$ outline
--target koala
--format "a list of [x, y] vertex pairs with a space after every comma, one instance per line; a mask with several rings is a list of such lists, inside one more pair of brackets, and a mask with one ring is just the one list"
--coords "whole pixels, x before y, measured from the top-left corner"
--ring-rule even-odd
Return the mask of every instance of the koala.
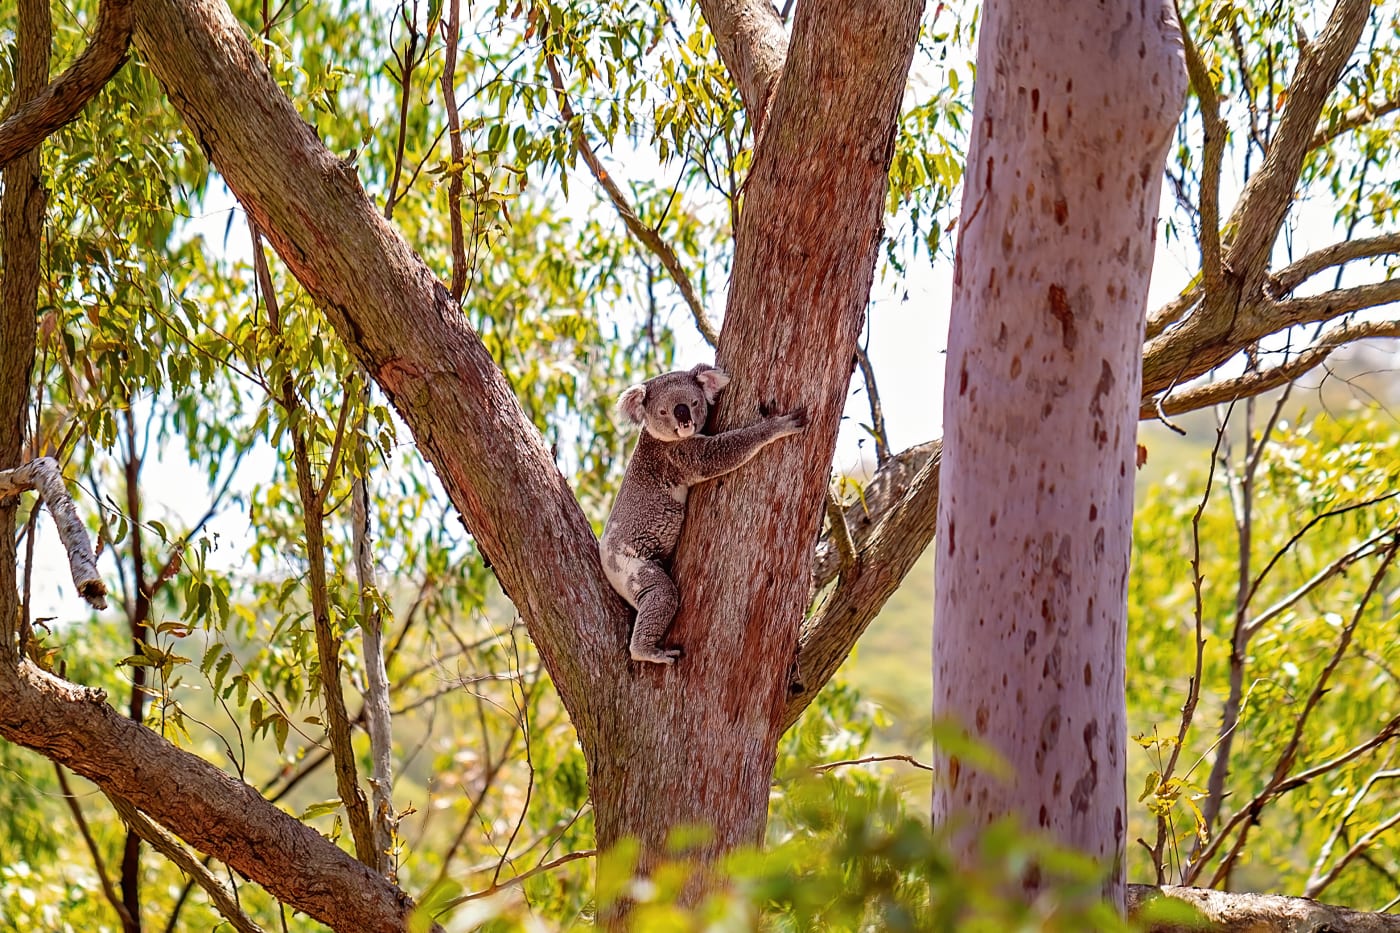
[[700, 434], [719, 392], [731, 381], [729, 376], [717, 367], [701, 364], [688, 371], [672, 371], [629, 388], [620, 396], [617, 408], [624, 419], [643, 427], [600, 541], [603, 570], [614, 589], [638, 612], [630, 644], [632, 660], [670, 665], [682, 654], [680, 648], [664, 648], [661, 642], [678, 608], [678, 590], [667, 570], [678, 541], [690, 486], [729, 473], [752, 459], [762, 447], [780, 438], [801, 432], [806, 426], [805, 407], [784, 415], [766, 417], [756, 424], [711, 436]]

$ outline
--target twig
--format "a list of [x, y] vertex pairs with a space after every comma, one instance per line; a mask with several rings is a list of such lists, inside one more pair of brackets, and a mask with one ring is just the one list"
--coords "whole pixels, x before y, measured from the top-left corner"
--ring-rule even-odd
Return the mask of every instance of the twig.
[[844, 576], [856, 568], [860, 559], [842, 508], [829, 488], [825, 498], [825, 506], [831, 537], [839, 556], [839, 574]]
[[933, 767], [905, 754], [869, 756], [857, 759], [844, 760], [813, 766], [810, 770], [817, 773], [825, 772], [840, 767], [890, 761], [899, 761], [907, 763], [919, 769], [931, 772], [935, 771]]
[[440, 79], [446, 116], [452, 169], [448, 174], [448, 199], [452, 265], [450, 291], [454, 299], [460, 303], [464, 294], [467, 275], [467, 266], [461, 209], [462, 185], [461, 173], [464, 160], [464, 152], [455, 88], [458, 47], [460, 40], [460, 0], [449, 0], [447, 16], [442, 26], [445, 50], [443, 72]]
[[440, 917], [447, 911], [468, 902], [490, 896], [501, 891], [520, 884], [532, 877], [577, 860], [594, 857], [597, 853], [597, 849], [587, 849], [566, 854], [548, 862], [543, 863], [523, 873], [506, 880], [497, 882], [485, 889], [456, 898], [448, 902], [435, 916]]
[[1187, 70], [1192, 88], [1196, 95], [1202, 119], [1204, 139], [1200, 188], [1200, 211], [1199, 232], [1204, 290], [1207, 295], [1219, 294], [1224, 271], [1220, 235], [1220, 184], [1224, 151], [1228, 136], [1227, 129], [1220, 115], [1216, 89], [1211, 81], [1208, 69], [1191, 37], [1178, 2], [1177, 14], [1183, 40]]
[[857, 345], [855, 354], [865, 385], [872, 418], [871, 430], [876, 448], [877, 466], [883, 466], [890, 458], [888, 435], [879, 394], [872, 365], [864, 348]]
[[1354, 845], [1326, 875], [1319, 874], [1356, 811], [1369, 793], [1372, 787], [1380, 781], [1400, 778], [1400, 770], [1391, 769], [1378, 771], [1372, 774], [1361, 788], [1354, 794], [1341, 816], [1336, 826], [1320, 850], [1304, 892], [1307, 897], [1316, 897], [1335, 880], [1343, 866], [1361, 852]]
[[53, 518], [60, 538], [66, 550], [73, 581], [80, 595], [94, 608], [105, 609], [107, 589], [97, 570], [96, 559], [88, 535], [68, 493], [57, 461], [49, 457], [40, 457], [12, 470], [0, 471], [0, 501], [14, 497], [27, 490], [37, 490]]

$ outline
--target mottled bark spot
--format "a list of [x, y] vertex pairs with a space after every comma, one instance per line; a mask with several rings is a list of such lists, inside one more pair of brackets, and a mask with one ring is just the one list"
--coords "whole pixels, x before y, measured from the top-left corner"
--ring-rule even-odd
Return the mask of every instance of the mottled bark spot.
[[[993, 343], [996, 349], [1001, 350], [1005, 348], [1008, 335], [1008, 330], [1004, 322], [1000, 324], [998, 334]], [[989, 286], [995, 285], [997, 270], [993, 268], [989, 281]]]
[[1067, 201], [1062, 197], [1056, 199], [1053, 206], [1056, 223], [1062, 226], [1067, 223], [1068, 213], [1068, 208]]
[[989, 527], [995, 528], [997, 524], [998, 518], [998, 514], [994, 511], [989, 514]]
[[1031, 90], [1032, 113], [1037, 112], [1039, 107], [1040, 92], [1038, 88], [1036, 88]]
[[1090, 663], [1086, 662], [1083, 669], [1083, 681], [1085, 686], [1091, 686], [1093, 678], [1092, 675], [1092, 669]]
[[1061, 710], [1057, 703], [1047, 711], [1042, 721], [1040, 737], [1034, 756], [1034, 764], [1037, 774], [1043, 774], [1045, 762], [1048, 753], [1057, 746], [1061, 723]]
[[1051, 563], [1051, 570], [1057, 580], [1067, 586], [1072, 577], [1071, 535], [1063, 535], [1061, 539], [1055, 556]]
[[1028, 653], [1033, 650], [1038, 640], [1038, 636], [1036, 631], [1032, 629], [1026, 632], [1023, 645], [1024, 653]]
[[1057, 771], [1054, 776], [1052, 783], [1052, 795], [1055, 797], [1059, 797], [1062, 792], [1062, 785], [1063, 785], [1061, 772]]
[[1087, 765], [1085, 771], [1076, 782], [1071, 792], [1070, 798], [1071, 806], [1076, 813], [1085, 813], [1089, 812], [1093, 794], [1097, 787], [1098, 768], [1094, 745], [1098, 732], [1097, 720], [1092, 720], [1084, 726], [1082, 735]]
[[947, 773], [950, 791], [958, 786], [961, 768], [960, 760], [955, 756], [951, 756], [948, 762]]
[[975, 721], [976, 729], [979, 734], [985, 734], [986, 732], [989, 719], [989, 711], [985, 705], [978, 705], [975, 716]]
[[1098, 512], [1097, 505], [1091, 502], [1089, 509], [1089, 521], [1093, 522], [1097, 520]]
[[1042, 804], [1039, 809], [1039, 825], [1042, 827], [1048, 827], [1049, 824], [1048, 811], [1046, 806]]
[[969, 377], [968, 371], [965, 364], [961, 368], [959, 376], [959, 395], [965, 395], [968, 387]]
[[950, 517], [948, 527], [948, 552], [950, 556], [955, 553], [955, 521]]
[[1058, 284], [1050, 284], [1048, 292], [1048, 300], [1050, 313], [1060, 325], [1062, 333], [1062, 344], [1066, 350], [1074, 350], [1077, 340], [1077, 335], [1074, 317], [1065, 288]]
[[1057, 640], [1045, 658], [1042, 669], [1042, 679], [1059, 687], [1063, 684], [1062, 675], [1062, 646]]
[[1105, 546], [1105, 530], [1101, 526], [1097, 531], [1095, 535], [1093, 547], [1094, 551], [1094, 555], [1096, 559], [1102, 558]]

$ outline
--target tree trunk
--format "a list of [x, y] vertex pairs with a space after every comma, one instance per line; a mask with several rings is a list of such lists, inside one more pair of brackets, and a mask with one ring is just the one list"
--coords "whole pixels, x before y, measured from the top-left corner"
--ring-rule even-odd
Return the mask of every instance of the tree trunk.
[[701, 859], [762, 839], [778, 738], [781, 733], [799, 624], [809, 599], [812, 558], [839, 420], [873, 276], [898, 110], [914, 46], [923, 0], [879, 4], [809, 3], [798, 7], [788, 54], [748, 181], [718, 361], [736, 377], [721, 397], [714, 428], [728, 429], [756, 421], [765, 405], [782, 412], [804, 405], [811, 419], [806, 433], [766, 448], [742, 470], [692, 491], [674, 572], [681, 590], [681, 609], [669, 637], [686, 651], [675, 667], [638, 664], [617, 685], [600, 755], [591, 761], [599, 846], [606, 847], [629, 835], [642, 841], [642, 870], [665, 852], [667, 834], [678, 826], [705, 825], [710, 835], [690, 853]]
[[[971, 857], [981, 825], [1009, 816], [1105, 863], [1107, 895], [1122, 907], [1126, 818], [1124, 685], [1126, 598], [1144, 314], [1165, 150], [1183, 101], [1184, 79], [1180, 38], [1171, 5], [1158, 0], [1029, 4], [990, 0], [983, 11], [974, 106], [975, 131], [968, 162], [951, 316], [935, 604], [934, 713], [961, 726], [1010, 764], [1001, 778], [952, 754], [944, 757], [934, 795], [935, 818], [954, 830], [957, 851]], [[1022, 879], [1028, 894], [1041, 886], [1034, 867]]]

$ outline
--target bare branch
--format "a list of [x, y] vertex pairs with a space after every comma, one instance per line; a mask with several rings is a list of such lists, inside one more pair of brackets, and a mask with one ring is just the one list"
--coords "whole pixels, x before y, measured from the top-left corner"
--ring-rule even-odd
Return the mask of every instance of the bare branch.
[[0, 169], [31, 150], [45, 138], [75, 118], [89, 100], [99, 92], [124, 63], [132, 29], [132, 0], [105, 0], [100, 5], [95, 29], [89, 44], [69, 68], [45, 87], [37, 96], [10, 110], [0, 127]]
[[539, 865], [502, 882], [494, 883], [488, 888], [459, 897], [447, 903], [444, 910], [458, 906], [464, 903], [486, 897], [522, 883], [530, 878], [576, 860], [594, 857], [597, 853], [597, 849], [588, 849], [569, 853]]
[[465, 292], [467, 267], [461, 206], [464, 153], [455, 87], [457, 58], [460, 39], [460, 0], [449, 0], [447, 16], [442, 24], [445, 52], [443, 71], [440, 79], [446, 116], [452, 169], [448, 174], [448, 200], [452, 263], [450, 292], [455, 301], [461, 302]]
[[829, 531], [839, 558], [839, 574], [844, 576], [850, 573], [857, 567], [859, 560], [842, 508], [829, 489], [826, 496], [826, 513]]
[[1249, 933], [1260, 930], [1327, 930], [1351, 933], [1400, 933], [1400, 916], [1365, 912], [1323, 904], [1306, 898], [1232, 892], [1173, 886], [1129, 885], [1127, 898], [1129, 917], [1137, 915], [1154, 899], [1164, 898], [1190, 905], [1201, 915], [1202, 925], [1185, 926], [1174, 923], [1146, 926], [1149, 933], [1176, 931], [1184, 929], [1208, 929], [1222, 933]]
[[861, 635], [932, 540], [935, 531], [941, 461], [941, 442], [936, 442], [936, 451], [924, 464], [900, 502], [883, 513], [860, 552], [860, 561], [855, 571], [843, 577], [817, 612], [803, 626], [798, 641], [797, 675], [783, 715], [782, 729], [790, 727], [846, 658]]
[[1252, 292], [1252, 285], [1263, 280], [1270, 251], [1293, 200], [1292, 195], [1317, 128], [1320, 115], [1362, 33], [1371, 9], [1370, 0], [1338, 0], [1324, 28], [1314, 41], [1304, 47], [1288, 90], [1287, 103], [1263, 166], [1249, 181], [1227, 224], [1236, 232], [1225, 260], [1227, 267], [1243, 281], [1246, 296]]
[[883, 467], [890, 458], [888, 435], [873, 367], [865, 350], [858, 345], [856, 352], [856, 361], [861, 371], [871, 411], [871, 431], [876, 447], [877, 466]]
[[934, 770], [931, 766], [919, 761], [912, 756], [903, 754], [893, 755], [873, 755], [856, 759], [837, 761], [811, 767], [812, 772], [821, 773], [841, 767], [880, 762], [898, 761], [907, 763], [916, 768], [930, 772]]
[[125, 930], [139, 928], [113, 884], [100, 849], [92, 833], [77, 797], [73, 792], [67, 777], [67, 771], [61, 764], [54, 762], [54, 769], [65, 803], [68, 807], [91, 858], [104, 896], [122, 923]]
[[546, 63], [550, 73], [562, 117], [571, 126], [576, 149], [614, 206], [627, 228], [639, 242], [657, 256], [680, 291], [695, 320], [697, 328], [711, 347], [717, 346], [719, 337], [704, 308], [688, 274], [676, 253], [656, 230], [643, 223], [620, 188], [607, 171], [586, 137], [582, 124], [577, 118], [568, 100], [563, 79], [553, 55], [546, 55]]
[[44, 456], [12, 470], [0, 471], [0, 500], [14, 497], [27, 490], [37, 490], [55, 521], [59, 536], [66, 550], [73, 580], [81, 596], [94, 608], [105, 609], [107, 588], [100, 577], [87, 531], [77, 513], [66, 487], [57, 460]]
[[1330, 125], [1320, 130], [1314, 135], [1311, 145], [1312, 149], [1320, 148], [1345, 134], [1375, 121], [1400, 109], [1400, 98], [1391, 97], [1367, 102], [1351, 109]]
[[1400, 813], [1399, 811], [1361, 836], [1323, 877], [1309, 882], [1305, 890], [1305, 896], [1313, 897], [1319, 894], [1333, 883], [1350, 862], [1363, 854], [1376, 843], [1383, 834], [1400, 823]]
[[1374, 786], [1381, 781], [1400, 779], [1400, 770], [1391, 769], [1374, 772], [1353, 796], [1338, 820], [1335, 828], [1321, 848], [1305, 890], [1306, 897], [1316, 897], [1337, 878], [1344, 866], [1367, 848], [1360, 841], [1351, 847], [1326, 875], [1321, 874], [1336, 844], [1342, 837], [1356, 811]]
[[1334, 244], [1309, 254], [1271, 275], [1267, 283], [1271, 298], [1279, 298], [1289, 293], [1308, 278], [1321, 272], [1357, 259], [1372, 258], [1400, 252], [1400, 232], [1375, 237], [1352, 239]]
[[[1329, 330], [1312, 346], [1300, 352], [1290, 360], [1278, 366], [1198, 386], [1160, 398], [1161, 410], [1171, 415], [1198, 410], [1213, 405], [1256, 396], [1298, 378], [1325, 361], [1331, 354], [1344, 345], [1371, 338], [1400, 337], [1400, 321], [1383, 321], [1345, 324]], [[1142, 406], [1141, 418], [1156, 417], [1157, 408], [1155, 404]]]
[[[844, 510], [844, 520], [858, 553], [866, 546], [877, 523], [893, 510], [904, 507], [903, 500], [922, 468], [940, 453], [941, 441], [932, 441], [909, 448], [892, 457], [866, 485], [857, 501]], [[828, 534], [819, 541], [815, 552], [812, 586], [813, 595], [833, 582], [840, 569], [840, 552], [834, 539]]]
[[1229, 132], [1219, 113], [1218, 95], [1205, 64], [1187, 29], [1178, 4], [1177, 15], [1180, 24], [1190, 85], [1197, 98], [1202, 118], [1204, 143], [1199, 211], [1199, 230], [1203, 280], [1207, 293], [1218, 293], [1223, 274], [1220, 234], [1220, 183], [1224, 150]]
[[[1271, 311], [1263, 312], [1262, 323], [1267, 325], [1267, 332], [1278, 331], [1292, 325], [1328, 321], [1352, 312], [1400, 301], [1400, 278], [1330, 291], [1319, 295], [1286, 300], [1274, 304]], [[1254, 316], [1260, 316], [1262, 311], [1253, 311]]]
[[141, 813], [128, 801], [118, 796], [109, 795], [109, 799], [122, 819], [133, 832], [170, 860], [204, 890], [219, 913], [240, 933], [263, 933], [263, 929], [244, 913], [232, 892], [177, 840]]

